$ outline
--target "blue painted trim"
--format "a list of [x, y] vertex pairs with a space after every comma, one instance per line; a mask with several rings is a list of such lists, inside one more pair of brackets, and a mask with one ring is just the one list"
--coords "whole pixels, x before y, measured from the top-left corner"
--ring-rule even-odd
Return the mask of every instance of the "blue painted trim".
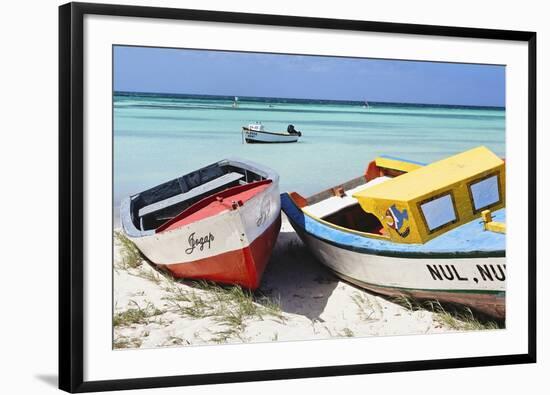
[[[287, 193], [282, 193], [281, 198], [281, 207], [296, 231], [302, 237], [305, 233], [322, 241], [340, 248], [360, 253], [395, 257], [418, 258], [464, 258], [505, 257], [505, 235], [499, 233], [484, 231], [480, 221], [475, 220], [454, 229], [423, 244], [406, 244], [372, 238], [332, 227], [304, 214], [302, 210], [298, 208]], [[505, 208], [493, 213], [494, 221], [505, 222]]]

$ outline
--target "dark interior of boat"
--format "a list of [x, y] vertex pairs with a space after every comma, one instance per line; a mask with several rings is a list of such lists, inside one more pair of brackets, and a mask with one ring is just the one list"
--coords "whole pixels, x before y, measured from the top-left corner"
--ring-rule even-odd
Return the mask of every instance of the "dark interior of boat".
[[362, 210], [361, 206], [358, 203], [344, 208], [336, 212], [322, 218], [323, 220], [345, 228], [367, 233], [385, 236], [385, 230], [378, 218], [374, 215], [366, 212]]
[[235, 186], [246, 184], [266, 179], [261, 175], [247, 169], [221, 162], [200, 169], [142, 192], [132, 198], [131, 209], [132, 221], [137, 228], [143, 230], [155, 229], [180, 213], [190, 206], [208, 196]]

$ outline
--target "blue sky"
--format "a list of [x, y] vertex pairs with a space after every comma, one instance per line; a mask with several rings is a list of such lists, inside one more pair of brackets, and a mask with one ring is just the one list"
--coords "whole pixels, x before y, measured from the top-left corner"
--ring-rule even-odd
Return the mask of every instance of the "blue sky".
[[386, 102], [495, 106], [505, 106], [505, 66], [499, 66], [348, 58], [193, 50], [116, 46], [114, 52], [114, 89], [120, 91], [270, 97], [343, 100], [362, 100]]

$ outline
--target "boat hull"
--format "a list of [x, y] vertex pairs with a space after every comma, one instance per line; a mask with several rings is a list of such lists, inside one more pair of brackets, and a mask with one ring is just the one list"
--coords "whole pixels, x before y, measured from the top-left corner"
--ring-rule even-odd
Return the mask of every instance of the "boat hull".
[[243, 130], [245, 141], [248, 143], [293, 143], [298, 141], [299, 137], [298, 135], [294, 135], [279, 133], [274, 133], [262, 131], [254, 131], [245, 129]]
[[259, 236], [246, 247], [226, 252], [189, 262], [157, 265], [162, 269], [168, 272], [176, 278], [205, 280], [225, 284], [234, 284], [251, 289], [256, 289], [260, 284], [262, 275], [268, 262], [280, 229], [281, 221], [280, 214], [273, 223]]
[[505, 318], [505, 257], [499, 251], [492, 255], [490, 252], [461, 254], [441, 253], [402, 253], [398, 251], [383, 251], [374, 249], [356, 248], [341, 242], [341, 230], [334, 229], [304, 214], [287, 194], [282, 194], [282, 208], [298, 235], [318, 260], [338, 276], [354, 284], [377, 293], [393, 297], [400, 296], [409, 296], [420, 299], [461, 304], [499, 319]]
[[[208, 205], [194, 213], [201, 219], [188, 221], [184, 215], [181, 220], [159, 227], [156, 231], [134, 236], [131, 231], [126, 233], [150, 262], [177, 278], [188, 279], [200, 279], [227, 284], [236, 284], [253, 290], [258, 287], [280, 230], [280, 199], [277, 175], [272, 176], [269, 183], [263, 182], [256, 193], [246, 199], [240, 200], [235, 196], [232, 204], [227, 204], [227, 208], [202, 215], [200, 210], [210, 210]], [[232, 202], [231, 196], [223, 199], [228, 202]], [[217, 202], [211, 196], [210, 201]]]

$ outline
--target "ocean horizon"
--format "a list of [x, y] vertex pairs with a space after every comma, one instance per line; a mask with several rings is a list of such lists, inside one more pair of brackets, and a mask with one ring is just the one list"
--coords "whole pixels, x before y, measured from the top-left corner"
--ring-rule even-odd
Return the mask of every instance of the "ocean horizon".
[[485, 109], [496, 109], [505, 110], [504, 106], [494, 106], [439, 103], [422, 103], [400, 102], [371, 101], [367, 99], [363, 100], [324, 99], [279, 97], [259, 96], [220, 95], [199, 94], [177, 93], [151, 92], [125, 91], [114, 91], [114, 97], [119, 96], [125, 96], [130, 97], [134, 96], [145, 97], [166, 97], [194, 99], [208, 99], [227, 100], [232, 101], [237, 97], [238, 101], [247, 102], [285, 103], [324, 104], [361, 105], [366, 102], [370, 105], [380, 105], [394, 107], [404, 107], [408, 106], [415, 107], [437, 107], [460, 108]]

